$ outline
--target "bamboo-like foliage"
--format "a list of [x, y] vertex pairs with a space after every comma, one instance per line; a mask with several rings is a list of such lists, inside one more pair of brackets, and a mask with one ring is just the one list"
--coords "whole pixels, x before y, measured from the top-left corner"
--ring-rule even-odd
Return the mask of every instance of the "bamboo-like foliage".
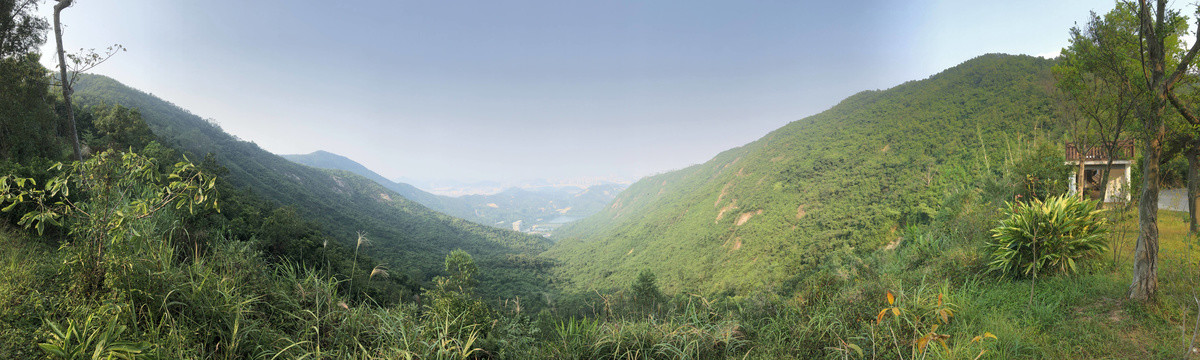
[[87, 316], [86, 320], [78, 322], [68, 318], [65, 327], [56, 322], [47, 320], [46, 325], [51, 329], [49, 341], [38, 344], [50, 359], [133, 359], [150, 347], [147, 343], [131, 341], [132, 335], [127, 334], [128, 328], [120, 322], [122, 307], [110, 304]]
[[1097, 209], [1097, 202], [1070, 196], [1056, 196], [1043, 201], [1036, 199], [1026, 202], [1008, 203], [1009, 218], [1001, 220], [1000, 225], [992, 230], [993, 235], [987, 246], [991, 254], [990, 270], [1017, 277], [1032, 277], [1054, 273], [1077, 273], [1077, 260], [1098, 255], [1107, 249], [1106, 243], [1107, 223], [1103, 214], [1104, 210]]

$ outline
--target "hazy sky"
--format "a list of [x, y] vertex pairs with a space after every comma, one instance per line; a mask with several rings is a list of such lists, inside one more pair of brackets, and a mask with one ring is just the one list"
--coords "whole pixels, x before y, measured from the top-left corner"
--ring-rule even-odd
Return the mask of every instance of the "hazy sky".
[[[517, 1], [79, 0], [64, 15], [66, 48], [102, 48], [117, 42], [129, 49], [95, 70], [218, 122], [227, 131], [279, 155], [324, 150], [345, 155], [390, 178], [489, 180], [596, 178], [633, 179], [706, 161], [721, 151], [748, 143], [791, 121], [815, 114], [862, 90], [883, 89], [928, 76], [984, 53], [1056, 54], [1065, 44], [1070, 26], [1085, 22], [1089, 10], [1107, 12], [1113, 1], [1022, 0], [1014, 1]], [[49, 15], [52, 0], [39, 10]], [[42, 52], [52, 54], [52, 40]]]

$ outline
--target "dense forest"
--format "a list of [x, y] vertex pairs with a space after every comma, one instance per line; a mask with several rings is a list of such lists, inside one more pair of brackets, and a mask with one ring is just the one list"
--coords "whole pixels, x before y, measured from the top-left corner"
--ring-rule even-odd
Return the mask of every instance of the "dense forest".
[[[329, 359], [832, 359], [1195, 358], [1200, 324], [1200, 248], [1196, 247], [1197, 212], [1158, 211], [1159, 188], [1186, 185], [1193, 205], [1200, 194], [1200, 141], [1195, 141], [1195, 60], [1200, 42], [1180, 42], [1191, 20], [1157, 2], [1123, 3], [1070, 31], [1070, 46], [1054, 59], [992, 53], [890, 89], [862, 92], [817, 115], [794, 121], [749, 144], [723, 152], [705, 163], [644, 178], [589, 216], [548, 239], [470, 222], [363, 168], [297, 164], [228, 134], [214, 122], [110, 78], [82, 73], [112, 58], [111, 53], [55, 54], [63, 66], [47, 70], [37, 49], [50, 38], [64, 37], [57, 15], [72, 15], [71, 1], [0, 0], [0, 235], [0, 358]], [[1066, 146], [1103, 148], [1125, 139], [1138, 146], [1131, 203], [1100, 203], [1069, 192]], [[55, 22], [38, 17], [37, 6], [54, 6]]]
[[[794, 122], [754, 142], [722, 153], [707, 163], [643, 179], [621, 194], [603, 213], [563, 230], [564, 241], [549, 253], [565, 265], [558, 269], [574, 284], [587, 288], [616, 286], [631, 281], [642, 268], [655, 272], [664, 286], [674, 291], [742, 293], [750, 289], [798, 282], [819, 271], [852, 272], [854, 256], [886, 246], [911, 226], [925, 225], [937, 217], [944, 194], [962, 191], [976, 183], [1001, 185], [1025, 174], [1006, 174], [1006, 163], [1024, 159], [1010, 153], [1035, 146], [1040, 138], [1059, 138], [1049, 94], [1054, 80], [1049, 73], [1054, 61], [1025, 56], [984, 55], [924, 80], [910, 82], [885, 91], [864, 91], [817, 115]], [[694, 261], [666, 262], [656, 260], [661, 253], [677, 253]], [[988, 194], [999, 202], [1011, 197], [1007, 194]]]

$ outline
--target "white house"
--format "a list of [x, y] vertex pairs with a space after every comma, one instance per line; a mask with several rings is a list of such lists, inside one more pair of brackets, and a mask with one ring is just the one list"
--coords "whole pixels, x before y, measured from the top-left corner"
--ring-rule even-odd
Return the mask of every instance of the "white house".
[[[1078, 182], [1077, 180], [1079, 160], [1084, 162], [1085, 190], [1089, 198], [1097, 199], [1100, 195], [1101, 184], [1103, 177], [1103, 170], [1109, 161], [1107, 150], [1109, 144], [1098, 146], [1092, 146], [1085, 154], [1080, 152], [1075, 143], [1066, 143], [1066, 165], [1070, 165], [1076, 170], [1071, 173], [1069, 180], [1070, 193], [1077, 193]], [[1127, 202], [1131, 200], [1130, 187], [1130, 169], [1132, 165], [1134, 156], [1134, 142], [1130, 140], [1121, 140], [1116, 142], [1113, 152], [1115, 156], [1112, 159], [1108, 183], [1104, 185], [1105, 195], [1104, 202]]]

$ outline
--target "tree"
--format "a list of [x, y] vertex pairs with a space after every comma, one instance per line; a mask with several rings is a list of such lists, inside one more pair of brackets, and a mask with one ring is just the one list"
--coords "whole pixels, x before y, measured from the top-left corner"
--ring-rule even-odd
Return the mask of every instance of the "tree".
[[45, 32], [48, 27], [45, 20], [35, 16], [38, 1], [32, 0], [0, 0], [0, 95], [0, 139], [0, 157], [12, 159], [18, 162], [34, 157], [57, 158], [61, 143], [55, 135], [59, 132], [51, 103], [44, 99], [50, 85], [45, 76], [47, 70], [39, 64], [40, 57], [35, 51], [45, 40]]
[[45, 20], [32, 15], [37, 10], [38, 0], [0, 0], [0, 58], [6, 58], [33, 53], [45, 41], [44, 32], [49, 28]]
[[9, 58], [0, 58], [0, 98], [0, 158], [12, 159], [19, 163], [34, 157], [59, 158], [66, 144], [58, 137], [60, 123], [55, 114], [51, 103], [45, 100], [49, 89], [49, 82], [45, 77], [46, 70], [38, 61], [39, 57], [35, 53], [21, 56]]
[[94, 144], [100, 148], [120, 151], [133, 150], [139, 152], [154, 140], [154, 136], [138, 110], [118, 105], [114, 105], [96, 110], [96, 116], [94, 123], [97, 138]]
[[[1107, 186], [1116, 149], [1144, 89], [1135, 80], [1140, 74], [1136, 33], [1137, 21], [1132, 7], [1128, 4], [1118, 4], [1117, 8], [1102, 17], [1093, 12], [1085, 29], [1074, 27], [1070, 30], [1071, 38], [1069, 46], [1062, 51], [1060, 60], [1053, 70], [1057, 87], [1072, 103], [1071, 109], [1076, 110], [1083, 117], [1082, 121], [1090, 123], [1098, 144], [1109, 156], [1102, 173], [1100, 199], [1107, 199]], [[1083, 181], [1082, 161], [1078, 177]]]
[[[59, 81], [69, 128], [73, 142], [73, 148], [76, 161], [83, 162], [79, 135], [71, 100], [72, 86], [77, 75], [92, 68], [109, 59], [119, 51], [125, 50], [119, 45], [110, 46], [104, 55], [97, 54], [94, 50], [85, 51], [79, 54], [67, 55], [64, 50], [62, 34], [61, 17], [61, 12], [72, 5], [74, 0], [56, 0], [57, 2], [53, 9], [53, 20], [59, 70]], [[68, 56], [72, 60], [73, 64], [69, 77], [67, 61]]]
[[654, 273], [648, 269], [643, 269], [639, 274], [635, 282], [631, 287], [630, 291], [634, 302], [643, 312], [648, 312], [653, 310], [663, 296], [656, 283], [656, 277]]
[[72, 91], [68, 80], [66, 60], [62, 37], [61, 22], [60, 20], [62, 11], [73, 4], [73, 0], [57, 0], [53, 15], [54, 29], [60, 73], [61, 92], [63, 97], [70, 131], [73, 138], [73, 149], [76, 161], [83, 162], [79, 136], [77, 130], [70, 96]]
[[1067, 192], [1067, 184], [1066, 179], [1072, 169], [1063, 165], [1064, 159], [1060, 152], [1049, 141], [1037, 140], [1019, 153], [1017, 158], [1012, 165], [1012, 184], [1015, 188], [1015, 193], [1020, 196], [1023, 200], [1044, 199], [1063, 194]]
[[1200, 41], [1195, 41], [1193, 45], [1178, 61], [1172, 69], [1167, 69], [1174, 57], [1170, 56], [1168, 44], [1178, 40], [1178, 22], [1180, 18], [1178, 12], [1166, 10], [1167, 0], [1157, 0], [1152, 9], [1150, 0], [1139, 0], [1137, 11], [1139, 21], [1138, 32], [1140, 48], [1144, 51], [1141, 62], [1143, 76], [1148, 92], [1147, 106], [1139, 114], [1142, 121], [1142, 134], [1144, 145], [1142, 186], [1139, 201], [1139, 233], [1134, 256], [1134, 272], [1128, 295], [1131, 299], [1144, 301], [1153, 299], [1157, 288], [1157, 267], [1158, 241], [1157, 210], [1160, 180], [1160, 165], [1166, 133], [1165, 112], [1167, 104], [1173, 101], [1175, 88], [1200, 49]]
[[450, 274], [449, 281], [450, 285], [456, 287], [462, 292], [471, 288], [475, 285], [475, 281], [474, 277], [478, 271], [477, 267], [472, 258], [468, 253], [461, 249], [456, 249], [447, 255], [445, 259], [445, 271]]

